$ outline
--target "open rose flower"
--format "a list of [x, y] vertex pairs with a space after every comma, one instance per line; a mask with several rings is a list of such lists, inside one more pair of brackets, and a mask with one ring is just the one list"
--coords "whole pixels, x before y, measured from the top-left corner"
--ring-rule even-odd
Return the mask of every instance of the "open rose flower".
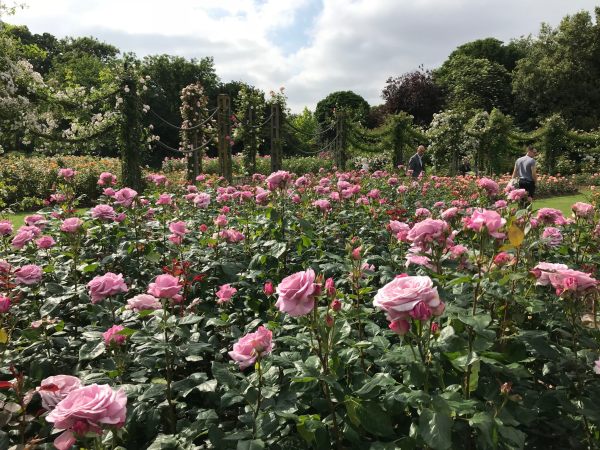
[[68, 233], [74, 233], [78, 232], [83, 224], [82, 220], [76, 217], [66, 218], [62, 223], [60, 227], [61, 231]]
[[291, 174], [286, 171], [280, 170], [269, 175], [266, 180], [267, 182], [267, 186], [270, 191], [273, 191], [277, 189], [283, 189], [291, 180]]
[[156, 277], [155, 281], [149, 284], [147, 292], [152, 295], [158, 298], [173, 298], [179, 293], [182, 288], [178, 278], [168, 274], [164, 274]]
[[42, 380], [40, 386], [35, 389], [40, 394], [42, 402], [42, 407], [48, 411], [54, 409], [58, 403], [64, 399], [71, 391], [81, 388], [83, 385], [80, 379], [74, 376], [66, 375], [58, 375], [54, 376], [51, 376]]
[[138, 194], [135, 190], [126, 187], [115, 192], [114, 197], [116, 203], [125, 207], [131, 206], [131, 205]]
[[113, 206], [102, 204], [96, 206], [91, 210], [91, 214], [92, 218], [102, 220], [110, 221], [114, 220], [116, 216], [116, 212], [114, 211]]
[[475, 231], [479, 232], [486, 228], [490, 236], [497, 238], [504, 238], [506, 235], [497, 231], [506, 224], [506, 219], [502, 218], [496, 211], [481, 209], [477, 209], [472, 214], [472, 216], [464, 219], [466, 227]]
[[92, 303], [97, 303], [106, 298], [120, 293], [124, 293], [128, 291], [128, 288], [123, 279], [123, 274], [116, 274], [109, 272], [104, 275], [97, 276], [89, 282], [87, 286], [89, 290], [90, 296]]
[[118, 345], [122, 345], [126, 340], [127, 336], [119, 333], [125, 329], [122, 325], [114, 325], [102, 334], [105, 345], [108, 347], [112, 344]]
[[256, 332], [247, 334], [241, 338], [233, 346], [233, 350], [228, 352], [229, 356], [237, 363], [242, 371], [256, 362], [257, 358], [269, 354], [273, 350], [272, 336], [272, 332], [261, 325]]
[[565, 270], [569, 267], [563, 264], [555, 263], [540, 262], [530, 271], [537, 280], [536, 285], [546, 286], [550, 284], [550, 275], [560, 270]]
[[576, 202], [576, 203], [572, 205], [572, 210], [576, 217], [584, 217], [586, 218], [594, 215], [594, 209], [593, 205], [587, 203], [581, 202]]
[[217, 303], [221, 304], [229, 302], [234, 294], [237, 293], [237, 289], [233, 287], [232, 288], [229, 284], [225, 284], [221, 286], [220, 286], [219, 290], [215, 293], [218, 298]]
[[32, 264], [23, 266], [15, 271], [15, 279], [18, 284], [27, 285], [35, 285], [41, 281], [43, 272], [41, 267]]
[[294, 317], [305, 315], [313, 310], [315, 303], [314, 297], [319, 294], [319, 289], [315, 282], [315, 273], [311, 268], [305, 271], [298, 272], [283, 279], [276, 289], [278, 299], [275, 305], [280, 311], [285, 312]]
[[395, 279], [378, 290], [373, 303], [378, 308], [386, 312], [388, 320], [392, 322], [399, 319], [405, 319], [412, 317], [418, 320], [426, 320], [433, 315], [440, 315], [444, 309], [444, 305], [441, 301], [436, 288], [430, 278], [426, 276], [404, 276]]
[[161, 309], [162, 305], [160, 301], [155, 297], [151, 295], [147, 294], [140, 294], [128, 300], [127, 299], [127, 304], [124, 308], [132, 310], [135, 312], [138, 312], [148, 310], [154, 310]]
[[445, 242], [446, 236], [448, 233], [449, 227], [447, 223], [442, 220], [428, 218], [420, 222], [416, 223], [407, 235], [407, 240], [416, 245], [423, 246], [434, 241]]

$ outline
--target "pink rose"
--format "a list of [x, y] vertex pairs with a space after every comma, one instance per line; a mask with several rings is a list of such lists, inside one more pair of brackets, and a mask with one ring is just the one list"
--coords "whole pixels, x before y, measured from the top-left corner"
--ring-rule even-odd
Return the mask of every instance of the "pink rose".
[[116, 195], [116, 191], [112, 188], [105, 188], [103, 191], [103, 195], [105, 195], [109, 197], [113, 197]]
[[408, 234], [409, 230], [410, 232], [410, 226], [405, 223], [398, 221], [394, 220], [390, 220], [388, 226], [389, 229], [391, 233], [396, 234], [396, 235], [401, 232], [405, 232]]
[[415, 217], [421, 219], [419, 218], [424, 218], [431, 217], [431, 212], [426, 208], [417, 208], [415, 212]]
[[11, 305], [11, 301], [9, 297], [1, 296], [0, 297], [0, 314], [4, 314], [8, 312], [10, 309]]
[[552, 227], [546, 227], [542, 234], [542, 238], [547, 240], [549, 246], [554, 247], [558, 246], [563, 241], [563, 237], [559, 229]]
[[579, 202], [574, 203], [571, 208], [575, 215], [575, 216], [580, 217], [588, 217], [593, 216], [594, 212], [594, 208], [593, 205], [587, 203]]
[[228, 243], [237, 243], [243, 241], [245, 238], [244, 234], [234, 229], [227, 229], [220, 232], [219, 233], [219, 237], [224, 240]]
[[508, 200], [513, 201], [518, 201], [528, 196], [527, 190], [523, 189], [515, 189], [511, 191], [507, 194], [507, 196]]
[[415, 224], [408, 234], [407, 239], [414, 244], [419, 245], [423, 245], [431, 242], [435, 240], [440, 242], [445, 241], [445, 236], [449, 230], [449, 226], [445, 221], [437, 219], [429, 219], [429, 218]]
[[286, 171], [282, 170], [275, 172], [268, 176], [266, 180], [267, 182], [267, 186], [270, 191], [273, 191], [277, 189], [281, 189], [285, 188], [287, 184], [291, 181], [291, 177], [290, 173]]
[[43, 216], [38, 214], [35, 214], [30, 216], [26, 216], [24, 219], [25, 224], [29, 226], [34, 226], [41, 230], [43, 230], [47, 224], [47, 222]]
[[253, 365], [259, 357], [269, 354], [273, 350], [272, 336], [272, 332], [261, 325], [256, 332], [247, 334], [238, 340], [233, 346], [233, 350], [228, 352], [229, 356], [235, 361], [237, 362], [241, 370], [243, 370]]
[[266, 296], [272, 296], [275, 291], [275, 289], [272, 282], [270, 281], [269, 281], [264, 284], [263, 291]]
[[561, 264], [549, 263], [545, 262], [541, 262], [536, 265], [531, 271], [531, 272], [537, 280], [536, 285], [541, 285], [545, 286], [550, 284], [550, 275], [555, 272], [560, 270], [564, 270], [568, 269], [568, 266]]
[[155, 281], [149, 284], [147, 292], [152, 295], [159, 298], [172, 298], [176, 296], [182, 288], [178, 278], [168, 274], [164, 274], [156, 277]]
[[392, 321], [389, 323], [389, 327], [392, 331], [401, 336], [402, 336], [408, 333], [410, 329], [410, 324], [407, 320], [403, 319], [399, 319]]
[[62, 223], [60, 228], [62, 232], [70, 233], [74, 233], [78, 231], [80, 231], [79, 230], [83, 224], [82, 220], [76, 217], [72, 217], [72, 218], [65, 219]]
[[11, 222], [7, 220], [4, 220], [0, 221], [0, 236], [7, 236], [13, 233], [13, 226]]
[[332, 277], [328, 278], [327, 279], [325, 283], [325, 289], [329, 297], [335, 297], [336, 293], [335, 282]]
[[97, 184], [100, 186], [112, 185], [116, 184], [117, 179], [116, 176], [109, 172], [102, 172], [99, 177]]
[[105, 346], [110, 347], [111, 343], [113, 343], [116, 345], [122, 345], [125, 341], [127, 336], [118, 333], [125, 329], [122, 325], [114, 325], [102, 334], [104, 340]]
[[507, 206], [507, 202], [506, 201], [501, 199], [502, 200], [498, 200], [494, 203], [494, 207], [497, 209], [501, 209], [506, 207]]
[[138, 312], [146, 310], [154, 310], [161, 309], [162, 305], [160, 301], [152, 295], [146, 294], [140, 294], [128, 300], [125, 308]]
[[57, 404], [63, 400], [71, 392], [82, 387], [83, 387], [81, 380], [76, 377], [68, 375], [57, 375], [55, 376], [51, 376], [42, 380], [40, 386], [35, 389], [40, 394], [42, 402], [42, 406], [45, 410], [49, 411], [55, 408]]
[[600, 375], [600, 359], [599, 359], [595, 361], [594, 366], [594, 371], [595, 373]]
[[41, 249], [48, 249], [55, 245], [55, 240], [50, 236], [42, 236], [36, 240], [36, 245]]
[[47, 415], [46, 420], [54, 424], [55, 429], [66, 430], [53, 442], [59, 450], [67, 450], [76, 442], [73, 433], [82, 434], [89, 432], [100, 434], [103, 426], [113, 426], [119, 428], [125, 424], [127, 397], [123, 390], [114, 391], [109, 385], [101, 385], [93, 384], [72, 391]]
[[[172, 195], [164, 193], [162, 194], [161, 194], [156, 202], [156, 205], [171, 205], [172, 203]], [[196, 195], [192, 196], [195, 197], [195, 196]]]
[[60, 168], [58, 172], [59, 177], [61, 177], [67, 181], [73, 179], [76, 173], [73, 169], [69, 168]]
[[31, 285], [37, 284], [41, 281], [43, 272], [41, 267], [31, 264], [33, 265], [26, 265], [20, 268], [15, 271], [15, 279], [18, 284]]
[[499, 238], [503, 238], [506, 236], [498, 231], [507, 221], [499, 215], [496, 211], [482, 209], [478, 209], [472, 212], [472, 217], [464, 219], [467, 228], [480, 232], [485, 228], [492, 237]]
[[115, 195], [115, 203], [127, 207], [131, 206], [131, 205], [138, 194], [135, 190], [126, 187], [115, 192], [114, 197]]
[[225, 284], [221, 286], [220, 286], [219, 290], [215, 293], [218, 298], [217, 303], [220, 304], [226, 303], [230, 301], [232, 297], [237, 291], [237, 289], [230, 286], [230, 284]]
[[96, 206], [91, 210], [91, 214], [92, 218], [96, 219], [105, 220], [115, 220], [116, 213], [112, 207], [113, 206], [101, 204]]
[[452, 246], [449, 249], [453, 259], [457, 259], [461, 257], [463, 255], [468, 252], [468, 248], [463, 245], [459, 244]]
[[480, 178], [477, 183], [480, 188], [484, 189], [489, 196], [496, 195], [499, 191], [499, 185], [494, 181], [488, 178]]
[[22, 249], [25, 245], [33, 240], [36, 236], [34, 232], [30, 231], [26, 230], [28, 231], [19, 231], [16, 236], [12, 239], [11, 243], [14, 247], [18, 249]]
[[214, 219], [215, 226], [216, 225], [219, 227], [223, 227], [227, 225], [228, 223], [228, 221], [225, 215], [221, 214]]
[[318, 294], [318, 288], [315, 282], [315, 272], [311, 269], [302, 272], [298, 272], [283, 279], [276, 289], [278, 295], [278, 299], [275, 305], [280, 311], [288, 313], [293, 317], [305, 315], [313, 310], [315, 303], [314, 297]]
[[332, 207], [329, 201], [325, 199], [318, 199], [320, 200], [316, 200], [311, 204], [320, 210], [321, 212], [325, 213], [331, 210], [333, 208]]
[[553, 208], [543, 208], [539, 209], [536, 217], [537, 221], [545, 224], [552, 225], [562, 225], [566, 224], [566, 220], [561, 211]]
[[195, 196], [195, 197], [193, 201], [195, 206], [203, 209], [208, 207], [210, 203], [211, 199], [210, 195], [206, 193], [200, 193]]
[[189, 231], [186, 227], [186, 222], [182, 221], [177, 221], [179, 222], [173, 222], [169, 224], [169, 230], [174, 234], [181, 237], [185, 236]]
[[512, 260], [513, 258], [511, 255], [506, 252], [499, 252], [494, 258], [493, 263], [497, 266], [501, 266], [506, 264]]
[[417, 308], [413, 316], [421, 317], [426, 313], [425, 306], [429, 309], [433, 315], [440, 315], [443, 310], [442, 303], [437, 292], [437, 288], [433, 286], [432, 280], [426, 276], [404, 276], [406, 277], [396, 278], [378, 290], [373, 303], [373, 305], [386, 312], [388, 320], [393, 321], [399, 319], [406, 319], [410, 316], [413, 309]]
[[120, 293], [124, 293], [128, 291], [128, 288], [123, 279], [123, 274], [116, 274], [109, 272], [104, 275], [97, 276], [88, 283], [87, 286], [89, 290], [91, 300], [94, 304], [106, 298]]
[[588, 290], [597, 288], [598, 281], [591, 276], [591, 274], [586, 273], [570, 269], [560, 269], [555, 272], [550, 274], [549, 277], [550, 282], [556, 291], [557, 295], [561, 295], [565, 292], [568, 291], [576, 293], [582, 293]]

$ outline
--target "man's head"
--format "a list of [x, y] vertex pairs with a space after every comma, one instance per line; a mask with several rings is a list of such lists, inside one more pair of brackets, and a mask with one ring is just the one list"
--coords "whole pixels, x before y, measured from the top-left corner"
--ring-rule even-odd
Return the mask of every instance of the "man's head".
[[538, 152], [536, 148], [532, 145], [528, 145], [527, 148], [527, 155], [533, 158], [534, 157], [536, 156]]
[[427, 148], [423, 145], [419, 145], [417, 149], [417, 153], [421, 156], [425, 153], [426, 149]]

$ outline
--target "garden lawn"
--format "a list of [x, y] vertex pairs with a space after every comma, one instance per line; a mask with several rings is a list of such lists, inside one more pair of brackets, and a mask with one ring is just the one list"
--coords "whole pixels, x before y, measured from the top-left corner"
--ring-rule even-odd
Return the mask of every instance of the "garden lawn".
[[[30, 212], [19, 212], [14, 214], [10, 214], [6, 217], [4, 217], [0, 218], [0, 219], [4, 219], [6, 218], [12, 222], [14, 227], [16, 228], [20, 227], [25, 224], [24, 223], [24, 219], [25, 217], [36, 213], [37, 212], [28, 211]], [[80, 213], [84, 211], [89, 208], [78, 208], [76, 212]]]
[[588, 202], [587, 194], [590, 192], [586, 190], [575, 195], [565, 196], [560, 196], [541, 199], [534, 201], [534, 211], [543, 208], [553, 208], [561, 210], [565, 216], [570, 216], [572, 211], [571, 212], [571, 207], [574, 203], [579, 202]]

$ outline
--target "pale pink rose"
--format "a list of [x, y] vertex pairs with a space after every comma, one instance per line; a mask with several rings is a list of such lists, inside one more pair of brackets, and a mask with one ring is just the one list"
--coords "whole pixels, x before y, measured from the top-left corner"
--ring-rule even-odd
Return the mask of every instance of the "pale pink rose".
[[123, 279], [123, 274], [116, 274], [109, 272], [101, 276], [97, 276], [88, 283], [87, 285], [92, 303], [97, 303], [108, 297], [127, 292], [128, 288]]
[[11, 305], [11, 301], [9, 297], [1, 296], [0, 297], [0, 314], [4, 314], [8, 312], [10, 309]]
[[452, 246], [449, 249], [453, 259], [457, 259], [461, 257], [463, 255], [468, 252], [468, 248], [463, 245], [459, 244]]
[[117, 191], [116, 191], [114, 195], [115, 199], [115, 203], [127, 207], [131, 206], [138, 193], [134, 190], [130, 188], [126, 187]]
[[39, 228], [37, 229], [43, 230], [47, 224], [47, 222], [43, 215], [35, 214], [30, 216], [26, 216], [24, 219], [25, 224], [29, 226], [33, 226]]
[[48, 249], [55, 245], [55, 240], [50, 236], [42, 236], [36, 240], [36, 244], [38, 248], [43, 249]]
[[161, 194], [156, 202], [156, 205], [170, 205], [173, 203], [172, 199], [172, 195], [164, 193], [162, 194]]
[[545, 286], [550, 284], [550, 275], [560, 270], [567, 270], [569, 267], [563, 264], [554, 263], [540, 262], [531, 270], [531, 272], [537, 280], [536, 284]]
[[599, 359], [595, 361], [594, 366], [594, 371], [595, 373], [600, 375], [600, 359]]
[[18, 284], [27, 285], [33, 285], [38, 283], [41, 281], [43, 272], [41, 267], [32, 264], [23, 266], [15, 271], [15, 280]]
[[513, 201], [519, 201], [522, 199], [527, 197], [528, 195], [527, 191], [524, 189], [515, 189], [511, 191], [507, 194], [507, 196], [508, 200]]
[[124, 308], [132, 310], [135, 312], [138, 312], [146, 310], [154, 310], [161, 309], [162, 305], [160, 301], [155, 297], [151, 295], [147, 294], [139, 294], [130, 299], [127, 300], [127, 304]]
[[116, 193], [116, 191], [112, 188], [105, 188], [103, 191], [103, 195], [110, 197], [115, 197]]
[[227, 229], [219, 232], [219, 237], [224, 240], [228, 243], [237, 243], [243, 241], [245, 238], [244, 234], [234, 229]]
[[367, 197], [373, 199], [377, 199], [381, 198], [381, 193], [379, 189], [372, 189], [367, 193]]
[[211, 199], [210, 195], [206, 193], [198, 193], [195, 197], [193, 201], [195, 206], [199, 208], [204, 209], [208, 207], [210, 203]]
[[167, 184], [167, 180], [166, 176], [158, 174], [150, 174], [145, 178], [149, 181], [153, 183], [157, 186], [163, 185]]
[[18, 249], [22, 249], [25, 245], [35, 239], [36, 235], [31, 231], [19, 231], [12, 240], [11, 243], [14, 247]]
[[102, 204], [96, 206], [91, 210], [91, 214], [92, 218], [96, 219], [105, 220], [114, 220], [116, 216], [114, 209], [109, 205]]
[[102, 172], [99, 177], [97, 184], [100, 186], [115, 185], [117, 181], [117, 180], [116, 176], [109, 172]]
[[220, 286], [219, 290], [215, 293], [218, 298], [217, 303], [220, 304], [226, 303], [230, 301], [233, 295], [237, 292], [236, 288], [230, 286], [230, 284], [225, 284], [221, 286]]
[[485, 228], [492, 237], [499, 238], [505, 238], [504, 234], [498, 231], [507, 221], [499, 215], [496, 211], [482, 209], [473, 210], [472, 217], [464, 219], [467, 228], [480, 232]]
[[268, 204], [269, 199], [268, 199], [270, 192], [259, 187], [257, 187], [256, 190], [255, 200], [258, 205], [264, 205]]
[[42, 380], [40, 386], [35, 389], [40, 394], [42, 402], [42, 406], [45, 410], [49, 411], [55, 408], [57, 404], [65, 398], [71, 391], [84, 387], [80, 379], [74, 376], [66, 375], [57, 375], [55, 376], [51, 376]]
[[501, 209], [506, 207], [507, 206], [507, 202], [506, 201], [501, 199], [502, 200], [498, 200], [494, 203], [494, 207], [497, 209]]
[[410, 231], [410, 227], [405, 223], [395, 220], [390, 220], [388, 226], [388, 228], [392, 234], [397, 234], [401, 232], [405, 232], [407, 233]]
[[186, 222], [182, 221], [176, 221], [178, 222], [173, 222], [169, 224], [169, 230], [174, 234], [181, 237], [185, 236], [189, 231], [186, 226]]
[[271, 353], [273, 348], [272, 337], [272, 332], [261, 325], [256, 332], [247, 334], [238, 340], [233, 346], [233, 350], [228, 352], [229, 356], [236, 362], [237, 362], [241, 370], [243, 370], [253, 365], [258, 358]]
[[7, 220], [4, 220], [0, 221], [0, 236], [7, 236], [13, 233], [13, 226], [11, 222]]
[[109, 385], [102, 385], [92, 384], [72, 391], [46, 416], [46, 420], [54, 424], [54, 428], [60, 430], [67, 430], [53, 442], [61, 450], [67, 450], [74, 442], [73, 432], [80, 434], [91, 432], [98, 434], [102, 433], [102, 427], [109, 426], [120, 428], [125, 424], [127, 397], [123, 390], [114, 391]]
[[561, 295], [565, 292], [568, 291], [576, 293], [582, 293], [591, 289], [597, 289], [598, 281], [591, 276], [591, 274], [586, 273], [570, 269], [560, 269], [555, 272], [550, 274], [549, 278], [551, 285], [555, 288], [557, 295]]
[[378, 290], [373, 303], [378, 308], [386, 312], [388, 320], [392, 321], [400, 319], [407, 319], [418, 304], [423, 303], [413, 315], [421, 316], [426, 312], [425, 307], [434, 315], [439, 315], [443, 304], [440, 299], [437, 290], [430, 278], [426, 276], [404, 276], [400, 278], [396, 278]]
[[389, 186], [394, 186], [398, 184], [398, 178], [394, 177], [390, 177], [387, 182]]
[[594, 212], [594, 208], [593, 205], [587, 203], [579, 202], [574, 203], [571, 208], [575, 215], [575, 216], [580, 217], [588, 217], [593, 216]]
[[563, 241], [563, 237], [559, 229], [552, 227], [546, 227], [542, 234], [542, 238], [547, 240], [549, 246], [554, 247], [558, 246]]
[[417, 208], [415, 212], [415, 217], [420, 219], [423, 218], [431, 217], [431, 212], [426, 208]]
[[213, 223], [219, 227], [225, 227], [228, 223], [227, 217], [225, 215], [221, 214], [214, 219]]
[[76, 217], [73, 217], [66, 219], [62, 222], [61, 227], [60, 226], [61, 231], [68, 233], [74, 233], [78, 232], [83, 224], [82, 220]]
[[319, 294], [319, 289], [315, 282], [315, 272], [311, 269], [293, 274], [283, 279], [276, 289], [278, 295], [278, 299], [275, 305], [280, 311], [288, 313], [293, 317], [305, 315], [313, 310], [315, 303], [314, 297]]
[[69, 168], [60, 168], [58, 172], [58, 176], [68, 181], [69, 180], [73, 179], [76, 173], [73, 169]]
[[325, 199], [318, 199], [320, 200], [316, 200], [311, 204], [320, 210], [321, 212], [325, 213], [331, 210], [333, 208], [332, 207], [329, 201]]
[[294, 184], [297, 187], [303, 187], [308, 185], [309, 184], [309, 180], [304, 176], [302, 176], [297, 179], [296, 180]]
[[286, 171], [282, 170], [275, 172], [268, 176], [266, 180], [267, 182], [267, 186], [270, 191], [273, 191], [277, 189], [281, 189], [285, 188], [287, 184], [291, 181], [291, 177], [290, 173]]
[[178, 278], [168, 274], [164, 274], [156, 277], [155, 281], [149, 284], [147, 292], [152, 295], [158, 298], [172, 298], [177, 295], [182, 288]]
[[114, 325], [102, 334], [105, 346], [109, 347], [113, 343], [116, 345], [122, 345], [125, 341], [127, 337], [126, 335], [118, 334], [126, 328], [120, 325]]
[[477, 182], [478, 186], [486, 191], [487, 194], [491, 196], [494, 195], [498, 194], [499, 190], [499, 185], [494, 181], [488, 178], [483, 177], [485, 178], [480, 178]]
[[407, 239], [414, 244], [419, 245], [427, 244], [433, 241], [444, 241], [449, 230], [449, 226], [445, 221], [437, 219], [431, 219], [429, 218], [415, 224], [408, 234]]
[[566, 224], [566, 220], [561, 211], [553, 208], [541, 208], [538, 212], [536, 217], [537, 221], [545, 224], [552, 225], [562, 225]]

